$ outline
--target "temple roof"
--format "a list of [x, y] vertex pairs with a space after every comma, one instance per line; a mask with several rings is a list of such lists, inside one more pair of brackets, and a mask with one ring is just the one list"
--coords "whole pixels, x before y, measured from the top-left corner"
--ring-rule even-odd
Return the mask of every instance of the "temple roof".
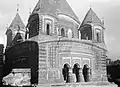
[[20, 16], [18, 12], [12, 21], [9, 27], [10, 28], [16, 28], [18, 26], [23, 29], [25, 28], [25, 26], [23, 22], [24, 21], [22, 21]]
[[101, 25], [103, 25], [103, 24], [99, 18], [96, 14], [92, 9], [93, 8], [90, 8], [85, 17], [81, 25], [82, 25], [90, 23]]
[[68, 4], [66, 0], [39, 0], [37, 4], [32, 13], [37, 13], [50, 14], [56, 16], [60, 14], [62, 14], [70, 17], [77, 21], [79, 23], [80, 23], [79, 20], [79, 19], [73, 11], [69, 4]]

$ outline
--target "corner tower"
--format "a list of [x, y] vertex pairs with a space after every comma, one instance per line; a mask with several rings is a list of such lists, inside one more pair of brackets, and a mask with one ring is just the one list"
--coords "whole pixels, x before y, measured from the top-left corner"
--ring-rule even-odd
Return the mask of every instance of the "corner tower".
[[99, 18], [93, 10], [94, 9], [90, 8], [85, 17], [80, 27], [81, 37], [81, 39], [87, 40], [91, 40], [93, 42], [100, 43], [104, 43], [104, 33], [105, 27], [104, 29], [104, 24]]
[[93, 79], [91, 80], [96, 81], [94, 80], [100, 81], [99, 77], [98, 76], [102, 75], [102, 79], [104, 79], [104, 81], [107, 81], [106, 69], [106, 65], [107, 51], [106, 45], [104, 41], [104, 33], [105, 27], [104, 29], [104, 24], [99, 18], [93, 10], [94, 9], [90, 8], [85, 17], [80, 27], [79, 31], [81, 34], [81, 40], [83, 40], [84, 42], [84, 40], [91, 43], [91, 52], [94, 54], [92, 60], [93, 58], [94, 69], [93, 67], [94, 72], [92, 76], [94, 77], [92, 77]]
[[22, 20], [21, 19], [21, 18], [18, 12], [17, 12], [16, 16], [15, 16], [10, 25], [7, 29], [6, 33], [7, 37], [7, 47], [10, 46], [11, 46], [12, 42], [13, 41], [15, 37], [18, 32], [18, 30], [21, 34], [22, 38], [25, 38], [25, 26]]

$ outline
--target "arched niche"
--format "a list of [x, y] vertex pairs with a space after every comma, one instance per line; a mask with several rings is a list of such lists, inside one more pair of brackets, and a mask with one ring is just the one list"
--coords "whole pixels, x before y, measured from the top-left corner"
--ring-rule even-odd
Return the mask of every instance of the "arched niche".
[[65, 36], [65, 31], [63, 27], [61, 30], [61, 36], [65, 37], [63, 36]]
[[101, 42], [101, 30], [97, 28], [95, 30], [96, 36], [96, 40], [97, 42]]
[[48, 22], [46, 25], [46, 34], [49, 35], [50, 35], [50, 24]]
[[81, 39], [90, 40], [92, 40], [92, 26], [87, 24], [88, 25], [84, 25], [81, 29], [80, 31], [81, 33]]
[[28, 21], [28, 26], [27, 24], [29, 31], [29, 38], [36, 36], [39, 34], [39, 15], [38, 14], [34, 14], [32, 15], [31, 15]]

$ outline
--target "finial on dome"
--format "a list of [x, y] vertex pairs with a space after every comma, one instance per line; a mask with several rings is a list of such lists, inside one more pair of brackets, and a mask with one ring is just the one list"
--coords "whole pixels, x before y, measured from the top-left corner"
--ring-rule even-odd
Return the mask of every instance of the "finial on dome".
[[19, 12], [19, 4], [17, 4], [17, 12]]

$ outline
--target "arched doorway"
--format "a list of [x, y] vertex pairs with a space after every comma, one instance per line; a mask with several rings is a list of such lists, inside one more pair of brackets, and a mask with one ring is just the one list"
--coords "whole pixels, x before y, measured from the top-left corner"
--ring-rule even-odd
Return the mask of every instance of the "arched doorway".
[[67, 63], [65, 64], [64, 65], [64, 66], [62, 70], [63, 77], [65, 82], [67, 82], [68, 78], [70, 65]]
[[80, 82], [79, 79], [79, 72], [80, 66], [77, 62], [75, 65], [74, 63], [73, 72], [76, 76], [76, 82]]
[[84, 80], [85, 82], [89, 82], [90, 80], [90, 68], [86, 63], [83, 67], [83, 72]]

